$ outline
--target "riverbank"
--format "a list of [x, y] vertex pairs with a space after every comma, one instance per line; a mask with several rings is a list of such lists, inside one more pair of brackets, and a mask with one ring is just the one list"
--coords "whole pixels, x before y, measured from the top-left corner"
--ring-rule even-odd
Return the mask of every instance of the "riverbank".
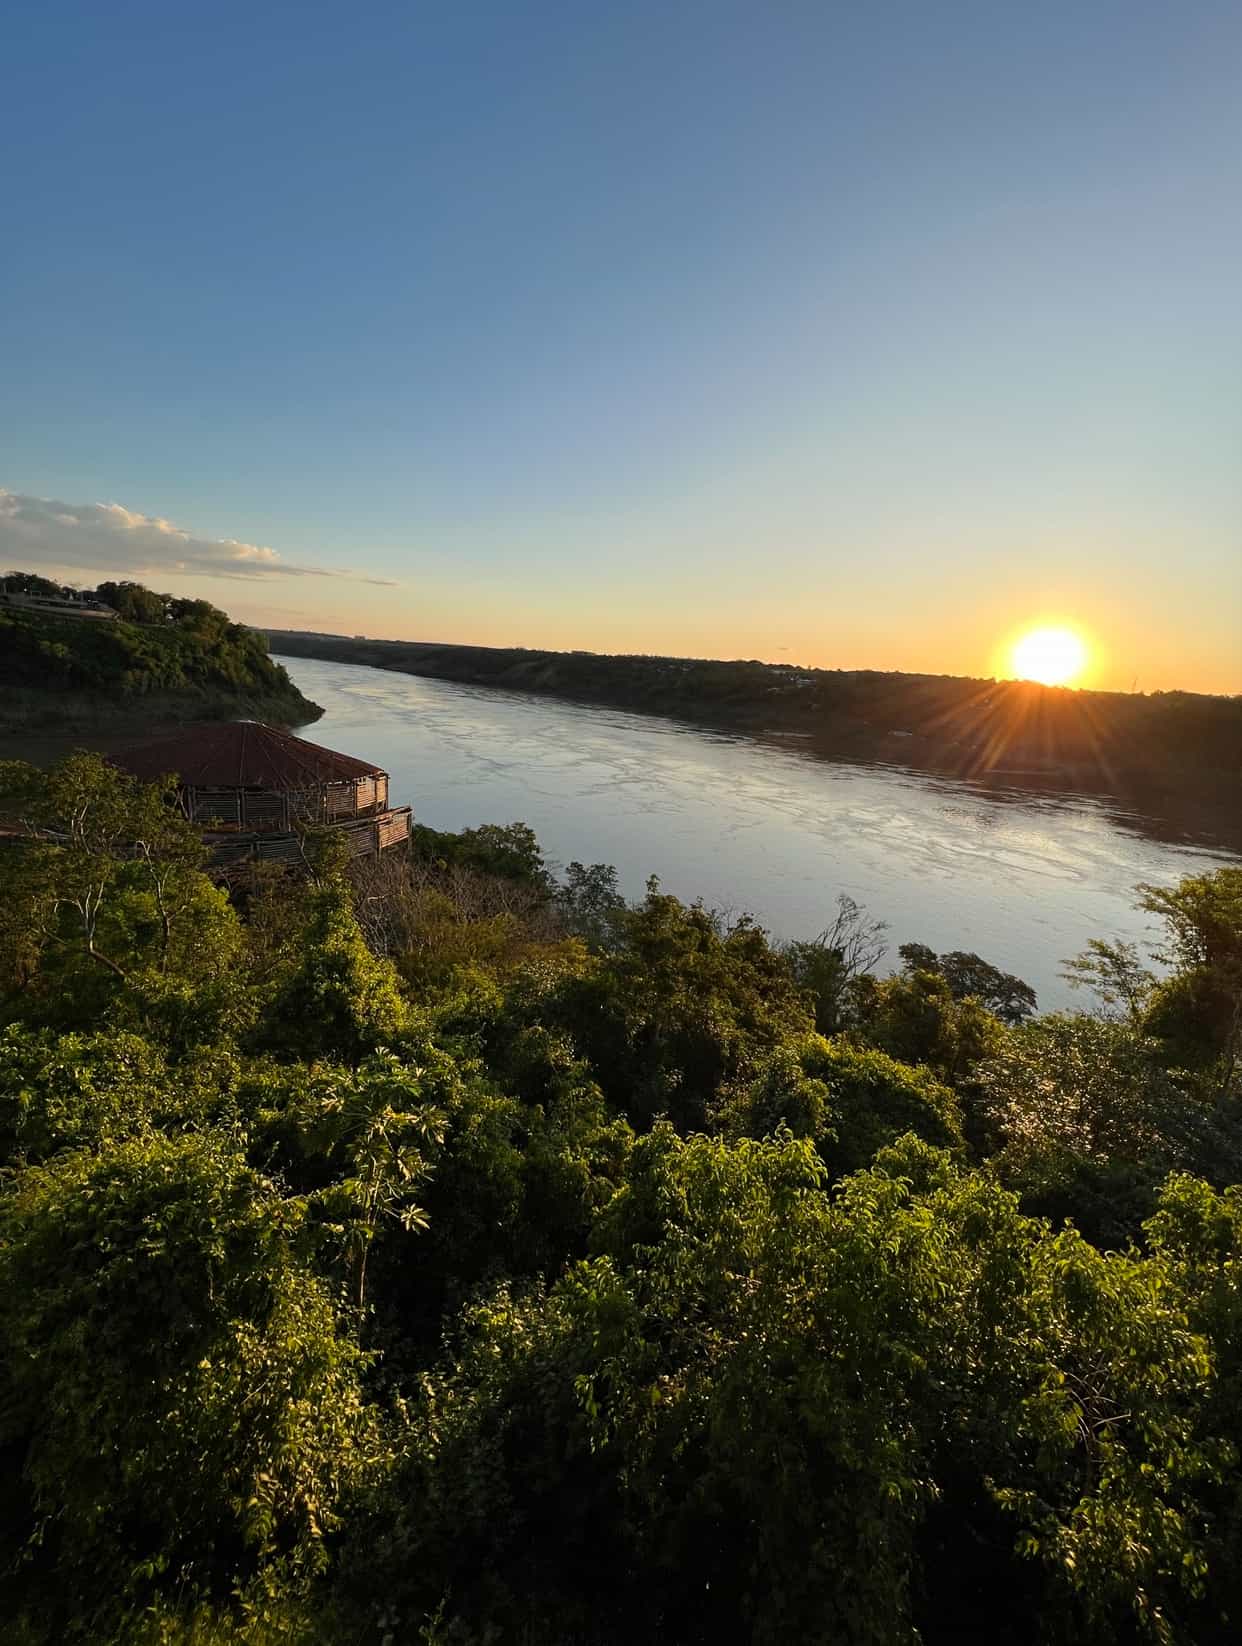
[[780, 939], [811, 939], [831, 924], [843, 891], [889, 925], [891, 948], [910, 939], [940, 951], [970, 950], [1033, 984], [1045, 1009], [1072, 1005], [1076, 997], [1060, 975], [1062, 963], [1100, 933], [1142, 943], [1148, 918], [1134, 909], [1135, 886], [1207, 871], [1224, 860], [1218, 850], [1108, 801], [995, 783], [962, 782], [892, 764], [810, 758], [794, 739], [758, 737], [523, 692], [484, 689], [361, 666], [285, 659], [301, 690], [326, 707], [314, 740], [369, 760], [390, 774], [390, 794], [413, 806], [419, 823], [442, 832], [522, 821], [534, 831], [550, 864], [610, 862], [626, 898], [641, 898], [652, 873], [677, 897], [736, 912], [744, 910]]
[[[256, 718], [293, 726], [311, 724], [323, 711], [299, 691], [283, 668], [272, 661], [260, 636], [204, 603], [175, 603], [168, 616], [89, 622], [45, 610], [8, 607], [0, 611], [0, 748], [14, 758], [19, 748], [46, 749], [48, 759], [67, 746], [100, 746], [109, 740], [132, 742], [143, 735], [205, 721]], [[149, 596], [158, 605], [166, 597]]]
[[1145, 816], [1167, 821], [1170, 833], [1212, 840], [1232, 850], [1242, 849], [1242, 700], [1186, 693], [1126, 694], [1047, 688], [1032, 683], [861, 671], [831, 671], [749, 661], [729, 662], [372, 640], [266, 631], [272, 649], [285, 656], [364, 665], [459, 684], [535, 694], [673, 719], [708, 729], [740, 732], [834, 760], [886, 764], [1040, 794], [1052, 790], [1107, 798]]

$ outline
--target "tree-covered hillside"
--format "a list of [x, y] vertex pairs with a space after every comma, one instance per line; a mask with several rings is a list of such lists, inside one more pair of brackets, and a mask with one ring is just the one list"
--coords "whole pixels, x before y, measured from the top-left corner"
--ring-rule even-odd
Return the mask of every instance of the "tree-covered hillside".
[[327, 837], [308, 840], [309, 878], [261, 867], [226, 891], [202, 874], [200, 843], [156, 788], [79, 754], [48, 774], [10, 762], [0, 786], [28, 835], [0, 852], [0, 1618], [17, 1644], [495, 1646], [818, 1642], [839, 1646], [1235, 1641], [1242, 1612], [1242, 868], [1137, 892], [1166, 932], [1160, 961], [1102, 938], [1072, 964], [1086, 1010], [1041, 1016], [1030, 988], [966, 949], [940, 954], [907, 933], [895, 973], [881, 975], [887, 933], [847, 899], [819, 942], [776, 947], [753, 923], [686, 906], [659, 888], [627, 906], [607, 865], [574, 864], [558, 879], [521, 824], [417, 837], [413, 853], [345, 868]]
[[[242, 714], [305, 725], [321, 712], [296, 689], [284, 668], [270, 659], [264, 638], [204, 601], [161, 596], [134, 583], [103, 583], [92, 595], [121, 614], [116, 622], [60, 617], [15, 606], [0, 606], [0, 710], [6, 723], [20, 727], [127, 719], [199, 719]], [[9, 574], [7, 588], [40, 596], [62, 594], [60, 587], [32, 574]]]

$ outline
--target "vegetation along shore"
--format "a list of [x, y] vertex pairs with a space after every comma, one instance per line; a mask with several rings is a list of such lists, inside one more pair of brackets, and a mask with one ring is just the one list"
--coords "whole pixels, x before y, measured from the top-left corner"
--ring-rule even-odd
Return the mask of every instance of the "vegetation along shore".
[[0, 1615], [19, 1646], [321, 1646], [816, 1642], [828, 1645], [1234, 1642], [1242, 1609], [1242, 1313], [1242, 1084], [1242, 869], [1135, 892], [1164, 929], [1164, 966], [1103, 936], [1069, 964], [1086, 1009], [1042, 1016], [1032, 989], [973, 954], [902, 943], [896, 974], [878, 976], [888, 935], [847, 899], [819, 940], [777, 946], [751, 922], [684, 905], [657, 885], [627, 905], [608, 865], [575, 863], [557, 880], [522, 824], [445, 834], [415, 828], [410, 849], [347, 863], [331, 833], [308, 830], [302, 871], [259, 862], [222, 886], [169, 790], [79, 753], [52, 770], [0, 765], [0, 790], [24, 831], [0, 852], [0, 1408]]
[[322, 712], [296, 689], [284, 668], [269, 657], [264, 637], [204, 601], [160, 595], [135, 583], [105, 582], [86, 596], [31, 573], [9, 573], [0, 589], [0, 733], [11, 753], [13, 742], [86, 736], [92, 740], [186, 722], [246, 716], [297, 725], [313, 721]]

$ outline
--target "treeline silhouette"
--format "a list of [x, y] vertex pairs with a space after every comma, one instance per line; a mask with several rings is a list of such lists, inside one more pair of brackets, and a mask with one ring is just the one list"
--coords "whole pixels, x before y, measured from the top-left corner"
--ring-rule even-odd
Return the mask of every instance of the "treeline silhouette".
[[793, 735], [824, 754], [924, 765], [965, 778], [1048, 779], [1124, 795], [1141, 790], [1221, 797], [1222, 787], [1242, 799], [1242, 698], [1209, 696], [1180, 691], [1134, 694], [1050, 688], [1034, 683], [884, 672], [812, 669], [780, 664], [391, 642], [268, 631], [277, 653], [364, 664], [466, 683], [547, 694], [750, 732]]

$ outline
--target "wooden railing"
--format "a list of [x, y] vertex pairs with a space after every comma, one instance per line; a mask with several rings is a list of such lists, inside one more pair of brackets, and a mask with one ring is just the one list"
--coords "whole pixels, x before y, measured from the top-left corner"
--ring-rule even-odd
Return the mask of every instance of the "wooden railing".
[[[305, 860], [303, 837], [296, 832], [218, 832], [208, 830], [203, 835], [210, 852], [209, 868], [224, 868], [254, 860], [296, 863]], [[383, 811], [375, 816], [330, 824], [333, 833], [345, 841], [351, 857], [371, 856], [409, 841], [412, 816], [411, 807], [401, 807]]]
[[180, 791], [181, 805], [187, 817], [201, 827], [222, 832], [290, 832], [300, 824], [325, 824], [334, 826], [347, 820], [375, 818], [388, 811], [388, 778], [382, 773], [355, 780], [312, 786], [304, 789], [279, 792], [232, 786], [184, 786]]

